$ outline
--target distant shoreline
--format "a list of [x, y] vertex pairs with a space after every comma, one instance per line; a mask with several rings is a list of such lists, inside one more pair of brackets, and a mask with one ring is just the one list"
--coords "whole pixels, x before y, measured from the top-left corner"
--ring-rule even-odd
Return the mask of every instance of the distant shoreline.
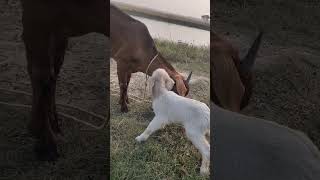
[[167, 12], [159, 11], [152, 9], [139, 6], [137, 6], [131, 5], [127, 3], [117, 2], [111, 1], [111, 5], [112, 4], [131, 15], [143, 17], [156, 20], [184, 26], [191, 27], [208, 31], [210, 31], [210, 23], [209, 21], [205, 21], [201, 19], [174, 14]]

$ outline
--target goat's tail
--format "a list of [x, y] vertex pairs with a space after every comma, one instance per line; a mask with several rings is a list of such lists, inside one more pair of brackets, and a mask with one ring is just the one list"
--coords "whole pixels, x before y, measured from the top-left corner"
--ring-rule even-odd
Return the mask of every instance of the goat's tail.
[[210, 129], [210, 109], [208, 113], [206, 116], [206, 128], [209, 129]]

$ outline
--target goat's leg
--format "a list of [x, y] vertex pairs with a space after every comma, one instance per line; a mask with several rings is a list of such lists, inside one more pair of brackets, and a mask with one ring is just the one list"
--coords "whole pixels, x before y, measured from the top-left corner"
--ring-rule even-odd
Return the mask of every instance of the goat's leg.
[[202, 160], [202, 164], [200, 168], [200, 172], [202, 175], [206, 175], [210, 173], [210, 146], [205, 136], [202, 136], [201, 141], [204, 147], [205, 147], [204, 149], [206, 158], [203, 158]]
[[155, 116], [151, 122], [149, 124], [145, 131], [140, 135], [135, 138], [137, 140], [135, 141], [141, 142], [147, 140], [148, 138], [151, 134], [165, 126], [167, 121], [162, 118], [160, 118], [156, 116]]
[[127, 70], [128, 68], [123, 64], [119, 62], [117, 65], [117, 71], [119, 83], [120, 89], [120, 96], [119, 103], [121, 106], [121, 112], [128, 112], [128, 109], [126, 101], [127, 96], [128, 80], [128, 74]]
[[23, 37], [26, 49], [26, 52], [28, 71], [31, 81], [33, 91], [32, 114], [32, 118], [28, 126], [31, 133], [33, 135], [38, 139], [35, 149], [36, 153], [40, 159], [45, 160], [55, 160], [58, 156], [56, 141], [55, 135], [51, 127], [49, 118], [50, 114], [50, 108], [53, 102], [51, 96], [54, 90], [53, 85], [54, 74], [52, 70], [53, 68], [50, 62], [49, 50], [50, 38], [49, 33], [40, 30], [35, 32], [34, 28], [31, 28], [31, 26], [24, 24], [24, 28]]
[[199, 132], [194, 132], [190, 130], [187, 129], [186, 132], [187, 137], [200, 152], [202, 156], [202, 163], [200, 169], [200, 173], [203, 175], [207, 175], [209, 174], [210, 156], [210, 146], [204, 135]]

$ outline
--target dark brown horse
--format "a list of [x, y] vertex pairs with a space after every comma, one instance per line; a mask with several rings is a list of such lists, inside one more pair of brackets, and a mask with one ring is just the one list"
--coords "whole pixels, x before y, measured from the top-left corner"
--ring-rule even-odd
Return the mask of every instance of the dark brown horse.
[[[128, 103], [128, 98], [127, 91], [131, 76], [132, 73], [139, 72], [146, 73], [151, 76], [153, 71], [158, 68], [162, 68], [166, 70], [171, 78], [175, 81], [175, 85], [173, 89], [177, 94], [184, 96], [188, 94], [189, 89], [187, 80], [179, 73], [174, 68], [158, 51], [152, 38], [145, 24], [131, 17], [112, 5], [110, 7], [110, 16], [111, 49], [111, 55], [117, 62], [117, 68], [120, 90], [120, 102], [122, 112], [128, 112], [127, 102]], [[190, 74], [188, 78], [190, 80]]]
[[249, 50], [246, 56], [242, 59], [240, 59], [238, 49], [234, 48], [231, 43], [219, 36], [215, 32], [211, 32], [210, 56], [211, 62], [211, 72], [210, 70], [211, 88], [210, 92], [211, 94], [211, 100], [216, 103], [216, 104], [229, 110], [238, 112], [243, 108], [248, 105], [252, 93], [253, 83], [253, 75], [252, 70], [254, 63], [261, 41], [263, 33], [261, 31]]
[[22, 21], [23, 25], [23, 39], [25, 44], [27, 61], [27, 66], [32, 85], [33, 93], [32, 118], [29, 124], [29, 130], [38, 140], [35, 150], [39, 158], [47, 160], [55, 160], [58, 156], [56, 140], [56, 135], [61, 132], [60, 125], [56, 110], [55, 97], [56, 83], [59, 72], [64, 60], [64, 57], [69, 37], [80, 36], [92, 32], [102, 33], [109, 38], [109, 1], [103, 0], [21, 0], [23, 9]]

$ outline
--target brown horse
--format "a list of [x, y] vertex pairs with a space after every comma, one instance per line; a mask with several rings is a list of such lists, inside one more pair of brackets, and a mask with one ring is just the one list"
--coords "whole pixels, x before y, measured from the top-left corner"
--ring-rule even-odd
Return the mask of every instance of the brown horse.
[[240, 59], [238, 49], [234, 48], [231, 43], [222, 38], [212, 31], [211, 36], [210, 52], [211, 54], [210, 58], [211, 69], [210, 74], [211, 78], [211, 87], [210, 91], [211, 95], [211, 100], [220, 106], [230, 110], [238, 112], [243, 108], [248, 105], [252, 93], [253, 83], [253, 75], [252, 70], [257, 53], [260, 45], [263, 32], [260, 32], [251, 47], [246, 56], [242, 60]]
[[64, 57], [69, 37], [80, 36], [92, 32], [101, 33], [110, 38], [109, 31], [109, 3], [105, 0], [21, 0], [23, 9], [22, 21], [23, 25], [23, 40], [25, 44], [27, 61], [27, 66], [32, 85], [33, 92], [32, 113], [32, 118], [29, 124], [29, 130], [38, 140], [35, 150], [40, 159], [49, 160], [55, 160], [58, 156], [56, 139], [56, 135], [61, 132], [60, 125], [56, 110], [55, 97], [56, 83], [59, 72], [64, 60]]
[[[188, 81], [179, 73], [173, 67], [157, 50], [154, 42], [145, 24], [131, 17], [112, 5], [110, 5], [110, 11], [111, 19], [110, 17], [111, 49], [111, 55], [117, 62], [117, 68], [120, 90], [120, 99], [119, 103], [121, 106], [121, 112], [128, 112], [127, 102], [129, 104], [127, 91], [131, 76], [132, 73], [141, 72], [145, 73], [151, 76], [153, 71], [159, 68], [165, 69], [171, 78], [175, 81], [175, 85], [173, 91], [182, 96], [186, 96], [189, 90]], [[190, 80], [191, 72], [187, 79]]]

